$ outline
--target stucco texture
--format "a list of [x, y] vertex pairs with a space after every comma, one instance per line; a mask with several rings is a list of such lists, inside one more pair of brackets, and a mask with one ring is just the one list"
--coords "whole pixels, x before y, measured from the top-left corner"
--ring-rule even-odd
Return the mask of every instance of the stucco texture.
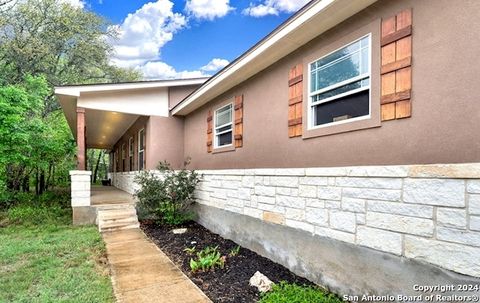
[[[184, 156], [192, 157], [192, 168], [201, 169], [274, 167], [306, 167], [360, 165], [412, 164], [478, 162], [480, 158], [480, 141], [477, 136], [480, 131], [480, 111], [476, 99], [480, 92], [477, 79], [480, 72], [480, 66], [475, 62], [480, 44], [478, 40], [480, 1], [462, 1], [461, 5], [453, 5], [449, 0], [400, 1], [391, 0], [378, 2], [307, 44], [270, 67], [185, 117], [184, 134]], [[305, 84], [307, 79], [307, 67], [312, 58], [323, 55], [334, 45], [357, 38], [371, 30], [372, 36], [372, 114], [373, 119], [378, 119], [380, 82], [379, 75], [380, 45], [379, 41], [380, 19], [389, 17], [407, 8], [413, 8], [413, 88], [412, 93], [413, 113], [411, 118], [370, 124], [368, 128], [339, 130], [344, 132], [310, 138], [302, 137], [288, 138], [288, 69], [303, 62]], [[242, 93], [244, 97], [243, 147], [224, 153], [207, 153], [206, 143], [207, 113], [225, 100]]]

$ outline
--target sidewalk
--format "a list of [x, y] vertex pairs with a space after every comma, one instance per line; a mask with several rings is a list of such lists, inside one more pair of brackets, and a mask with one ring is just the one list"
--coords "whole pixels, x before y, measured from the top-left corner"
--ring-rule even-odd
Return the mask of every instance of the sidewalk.
[[118, 303], [138, 303], [157, 302], [166, 303], [171, 302], [182, 303], [211, 302], [168, 258], [165, 254], [158, 249], [155, 244], [148, 240], [140, 229], [129, 229], [102, 234], [106, 245], [108, 258], [112, 271], [112, 280], [116, 298]]

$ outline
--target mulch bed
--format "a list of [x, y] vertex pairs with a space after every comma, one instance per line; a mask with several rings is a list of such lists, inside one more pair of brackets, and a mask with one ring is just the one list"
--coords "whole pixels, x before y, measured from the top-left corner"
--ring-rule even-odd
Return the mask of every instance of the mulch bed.
[[220, 236], [211, 232], [202, 226], [194, 222], [189, 223], [180, 227], [188, 227], [187, 233], [174, 235], [171, 231], [174, 227], [163, 225], [159, 225], [148, 222], [142, 222], [141, 227], [145, 233], [213, 302], [256, 302], [259, 298], [259, 293], [257, 289], [249, 285], [249, 280], [257, 270], [276, 283], [283, 281], [300, 284], [314, 285], [306, 279], [297, 276], [284, 267], [245, 248], [241, 248], [239, 254], [233, 257], [227, 257], [225, 268], [212, 271], [191, 273], [189, 263], [191, 257], [183, 250], [188, 247], [196, 246], [197, 251], [209, 246], [218, 246], [222, 255], [226, 255], [238, 245], [232, 241], [224, 239]]

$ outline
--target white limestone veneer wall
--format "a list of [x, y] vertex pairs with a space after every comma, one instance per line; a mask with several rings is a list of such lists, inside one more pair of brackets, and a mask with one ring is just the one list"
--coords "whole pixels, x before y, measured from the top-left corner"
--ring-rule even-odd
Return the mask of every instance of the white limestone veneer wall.
[[[408, 166], [373, 166], [351, 167], [284, 169], [202, 170], [203, 180], [199, 185], [196, 194], [198, 203], [257, 218], [271, 223], [285, 225], [311, 233], [405, 257], [425, 261], [459, 273], [480, 277], [480, 163], [469, 164], [414, 165]], [[134, 173], [117, 173], [114, 177], [114, 185], [128, 192], [134, 192]]]

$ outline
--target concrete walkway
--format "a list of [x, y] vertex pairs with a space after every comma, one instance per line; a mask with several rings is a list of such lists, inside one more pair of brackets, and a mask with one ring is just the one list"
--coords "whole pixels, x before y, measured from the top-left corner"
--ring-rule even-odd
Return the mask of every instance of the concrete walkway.
[[106, 243], [108, 259], [112, 270], [112, 280], [116, 298], [119, 303], [128, 303], [133, 302], [137, 303], [158, 302], [165, 303], [174, 302], [178, 303], [211, 302], [196, 285], [187, 278], [170, 260], [167, 256], [156, 247], [156, 245], [149, 241], [140, 229], [130, 229], [106, 233], [103, 233], [103, 237]]

